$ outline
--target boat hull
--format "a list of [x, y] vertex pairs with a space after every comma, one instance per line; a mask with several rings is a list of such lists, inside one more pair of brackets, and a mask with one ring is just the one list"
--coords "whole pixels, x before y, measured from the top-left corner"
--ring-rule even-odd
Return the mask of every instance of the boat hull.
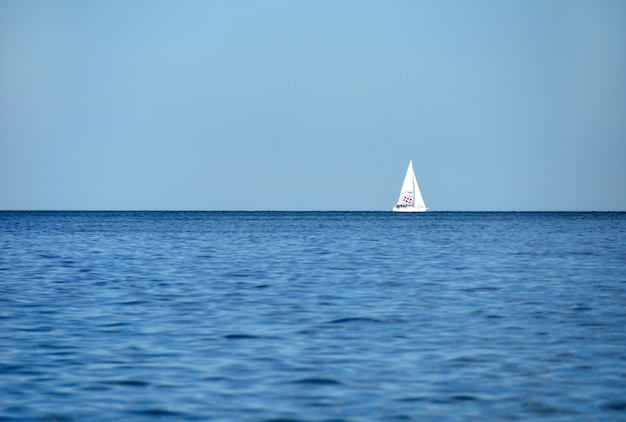
[[393, 212], [408, 213], [417, 213], [426, 212], [428, 208], [418, 208], [406, 206], [402, 206], [394, 205], [392, 209]]

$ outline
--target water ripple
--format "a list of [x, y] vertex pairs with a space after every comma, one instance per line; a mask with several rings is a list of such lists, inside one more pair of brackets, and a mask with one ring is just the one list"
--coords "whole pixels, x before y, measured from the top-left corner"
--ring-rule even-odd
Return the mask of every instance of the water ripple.
[[398, 218], [390, 213], [284, 213], [0, 212], [0, 390], [0, 420], [202, 420], [290, 421], [514, 420], [622, 420], [626, 411], [626, 336], [623, 328], [626, 323], [626, 214], [614, 213], [436, 213]]

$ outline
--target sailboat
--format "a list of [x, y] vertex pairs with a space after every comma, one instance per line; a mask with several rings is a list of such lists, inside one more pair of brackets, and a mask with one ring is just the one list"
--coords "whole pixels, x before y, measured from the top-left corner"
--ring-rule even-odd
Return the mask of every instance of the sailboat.
[[400, 194], [397, 202], [392, 209], [393, 212], [425, 212], [427, 209], [420, 191], [413, 169], [412, 161], [410, 161], [407, 170], [402, 186]]

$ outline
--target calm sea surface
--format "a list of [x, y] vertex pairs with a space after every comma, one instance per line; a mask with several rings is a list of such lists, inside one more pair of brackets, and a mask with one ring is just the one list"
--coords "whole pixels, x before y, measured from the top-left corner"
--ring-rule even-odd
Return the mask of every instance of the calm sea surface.
[[302, 421], [547, 420], [626, 420], [626, 213], [430, 213], [414, 215], [369, 212], [0, 212], [0, 420], [127, 420]]

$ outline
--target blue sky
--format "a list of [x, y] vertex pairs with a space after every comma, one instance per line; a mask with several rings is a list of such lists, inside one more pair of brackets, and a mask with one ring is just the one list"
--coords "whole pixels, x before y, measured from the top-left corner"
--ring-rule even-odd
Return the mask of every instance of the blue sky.
[[426, 202], [432, 210], [626, 210], [626, 1], [441, 1], [292, 0], [155, 1], [64, 1], [0, 0], [0, 209], [389, 210], [397, 198], [408, 162], [411, 158]]

